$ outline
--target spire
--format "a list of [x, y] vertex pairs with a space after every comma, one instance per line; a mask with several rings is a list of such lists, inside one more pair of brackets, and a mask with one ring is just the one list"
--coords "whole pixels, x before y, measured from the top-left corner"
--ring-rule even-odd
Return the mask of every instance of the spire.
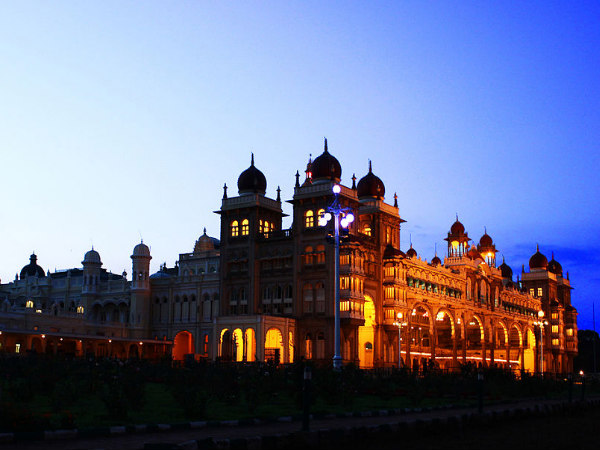
[[353, 173], [352, 180], [352, 189], [355, 190], [356, 190], [357, 186], [356, 188], [356, 178], [355, 173]]
[[502, 263], [505, 264], [505, 258], [503, 254], [502, 257]]
[[280, 192], [281, 192], [280, 186], [278, 186], [277, 191], [277, 196], [276, 200], [279, 202], [281, 202]]
[[204, 230], [204, 235], [207, 235], [207, 231], [205, 226], [204, 228], [203, 232]]
[[539, 243], [536, 243], [536, 251], [539, 252]]
[[437, 243], [434, 243], [434, 254], [435, 252], [434, 256], [437, 257]]
[[324, 153], [328, 153], [328, 148], [327, 139], [325, 136], [324, 141]]
[[484, 226], [484, 234], [487, 234], [487, 228], [488, 227]]
[[252, 151], [251, 154], [251, 166], [254, 166], [254, 155]]
[[223, 197], [223, 199], [227, 199], [228, 198], [227, 195], [227, 187], [226, 182], [223, 187], [224, 192]]
[[369, 160], [369, 173], [372, 173], [372, 163], [370, 159]]
[[295, 175], [296, 178], [295, 187], [300, 187], [299, 180], [300, 175], [298, 169]]
[[394, 195], [394, 207], [397, 208], [398, 208], [398, 197], [396, 193]]

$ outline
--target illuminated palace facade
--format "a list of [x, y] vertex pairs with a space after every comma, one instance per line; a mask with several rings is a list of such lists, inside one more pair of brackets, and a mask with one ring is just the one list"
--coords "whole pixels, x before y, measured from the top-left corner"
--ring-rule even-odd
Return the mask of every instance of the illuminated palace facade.
[[475, 245], [457, 218], [446, 235], [447, 255], [443, 262], [436, 254], [428, 263], [411, 247], [404, 253], [400, 248], [401, 219], [395, 194], [393, 204], [385, 203], [385, 184], [369, 169], [367, 174], [349, 187], [340, 184], [342, 168], [338, 160], [328, 152], [326, 141], [323, 154], [308, 163], [303, 180], [297, 172], [292, 205], [291, 229], [283, 229], [284, 214], [278, 188], [275, 200], [266, 196], [267, 178], [253, 163], [238, 177], [238, 196], [228, 195], [226, 185], [219, 213], [221, 220], [220, 240], [204, 234], [196, 241], [192, 252], [180, 254], [174, 267], [163, 266], [150, 276], [150, 248], [141, 242], [132, 251], [132, 277], [104, 270], [99, 253], [94, 248], [84, 255], [81, 268], [46, 273], [37, 263], [35, 254], [11, 283], [0, 284], [0, 353], [62, 353], [76, 356], [141, 357], [205, 358], [233, 361], [276, 361], [287, 363], [304, 359], [330, 364], [334, 355], [335, 253], [329, 238], [334, 224], [321, 225], [319, 220], [334, 200], [333, 185], [340, 185], [339, 203], [355, 215], [340, 248], [341, 355], [344, 362], [365, 368], [398, 366], [400, 353], [404, 367], [455, 369], [461, 364], [494, 365], [516, 370], [570, 372], [577, 349], [577, 313], [571, 304], [569, 278], [554, 257], [549, 261], [538, 249], [516, 281], [507, 263], [497, 265], [495, 244], [486, 232]]

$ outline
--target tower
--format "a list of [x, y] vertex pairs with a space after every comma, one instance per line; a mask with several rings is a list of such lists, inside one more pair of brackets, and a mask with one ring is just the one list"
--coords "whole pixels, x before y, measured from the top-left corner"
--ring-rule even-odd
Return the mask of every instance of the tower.
[[144, 330], [148, 327], [150, 312], [150, 293], [149, 268], [151, 257], [149, 248], [142, 242], [135, 246], [131, 256], [132, 262], [131, 304], [130, 305], [130, 324], [136, 337], [142, 337]]
[[92, 249], [85, 254], [82, 262], [83, 268], [83, 278], [81, 302], [85, 313], [90, 313], [92, 306], [98, 295], [102, 262], [99, 253], [92, 248]]
[[457, 216], [456, 220], [451, 227], [450, 231], [445, 239], [448, 243], [448, 258], [460, 258], [466, 253], [468, 246], [468, 242], [470, 239], [465, 231], [464, 225], [459, 221]]

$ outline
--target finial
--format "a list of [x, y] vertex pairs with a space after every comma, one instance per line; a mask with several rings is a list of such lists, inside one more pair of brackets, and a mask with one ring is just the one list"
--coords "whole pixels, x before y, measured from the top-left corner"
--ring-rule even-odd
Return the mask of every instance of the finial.
[[394, 193], [394, 207], [397, 208], [398, 208], [398, 198], [397, 193]]
[[372, 163], [370, 159], [369, 160], [369, 173], [372, 173]]
[[324, 153], [328, 153], [328, 148], [327, 139], [325, 136], [324, 141]]
[[226, 182], [223, 187], [224, 190], [223, 199], [227, 199], [228, 198], [227, 195], [227, 187]]
[[437, 256], [437, 243], [434, 243], [434, 251], [436, 258]]
[[296, 178], [295, 187], [299, 187], [300, 186], [299, 181], [299, 179], [300, 175], [298, 169], [295, 175]]
[[276, 200], [279, 202], [281, 202], [280, 192], [281, 192], [280, 186], [278, 186], [277, 191], [277, 196]]
[[552, 258], [551, 256], [551, 259], [554, 260], [554, 251], [552, 251], [551, 254]]
[[484, 226], [484, 234], [487, 234], [487, 228], [488, 227]]
[[505, 264], [505, 258], [503, 254], [502, 255], [502, 263]]
[[536, 251], [539, 252], [539, 243], [537, 243], [536, 246]]
[[522, 264], [522, 273], [525, 273], [524, 264]]
[[412, 233], [410, 233], [409, 236], [410, 247], [412, 248]]
[[[204, 230], [204, 235], [208, 234], [207, 233], [206, 227], [204, 227], [203, 232]], [[166, 261], [165, 264], [166, 266]]]
[[309, 153], [309, 164], [313, 163], [312, 162], [312, 153]]
[[458, 213], [456, 213], [456, 220], [458, 223]]
[[254, 155], [252, 151], [251, 154], [251, 166], [254, 166]]
[[356, 190], [357, 186], [356, 188], [356, 178], [355, 173], [353, 173], [352, 180], [352, 189], [355, 190]]

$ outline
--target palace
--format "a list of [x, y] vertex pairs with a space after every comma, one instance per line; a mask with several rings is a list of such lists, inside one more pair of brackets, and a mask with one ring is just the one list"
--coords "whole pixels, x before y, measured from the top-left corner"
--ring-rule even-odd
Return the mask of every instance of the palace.
[[495, 243], [486, 232], [475, 245], [457, 217], [447, 234], [447, 253], [443, 261], [436, 255], [428, 263], [412, 246], [404, 253], [400, 248], [401, 219], [395, 194], [393, 204], [385, 203], [385, 184], [373, 173], [370, 163], [367, 174], [349, 187], [340, 184], [342, 171], [339, 161], [328, 151], [326, 140], [323, 154], [308, 163], [303, 181], [297, 172], [292, 204], [291, 228], [285, 229], [279, 187], [275, 200], [266, 196], [267, 178], [253, 163], [238, 178], [238, 196], [228, 196], [226, 186], [219, 211], [221, 221], [220, 240], [208, 236], [205, 229], [190, 253], [180, 254], [174, 268], [163, 265], [157, 273], [150, 275], [150, 250], [142, 241], [132, 251], [132, 278], [103, 269], [99, 253], [93, 249], [85, 253], [81, 267], [47, 274], [38, 264], [35, 254], [14, 281], [0, 286], [0, 351], [12, 353], [38, 352], [116, 357], [173, 358], [204, 358], [234, 361], [274, 361], [287, 364], [303, 358], [330, 364], [334, 355], [335, 325], [335, 252], [330, 240], [335, 222], [322, 220], [334, 200], [355, 217], [343, 234], [339, 262], [341, 357], [345, 364], [352, 363], [364, 368], [402, 365], [414, 369], [433, 367], [452, 370], [463, 364], [490, 365], [532, 372], [570, 372], [577, 349], [577, 312], [571, 304], [569, 277], [552, 255], [550, 262], [538, 249], [515, 281], [511, 268], [504, 261], [497, 266]]

